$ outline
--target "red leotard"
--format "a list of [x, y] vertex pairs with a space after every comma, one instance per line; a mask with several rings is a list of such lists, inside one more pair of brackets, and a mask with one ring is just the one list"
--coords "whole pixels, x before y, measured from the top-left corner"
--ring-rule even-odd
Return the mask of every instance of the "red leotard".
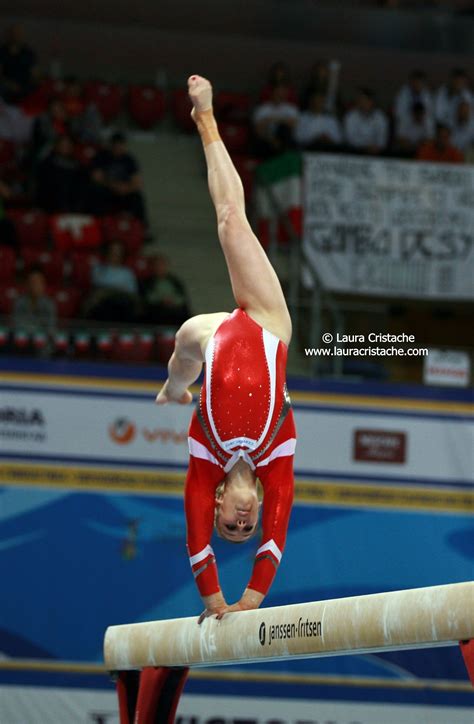
[[214, 553], [210, 544], [214, 521], [216, 489], [239, 458], [243, 458], [255, 471], [264, 489], [262, 522], [263, 534], [248, 587], [266, 594], [274, 578], [284, 547], [293, 498], [293, 459], [296, 440], [295, 424], [285, 381], [287, 347], [283, 342], [262, 327], [241, 309], [236, 309], [218, 328], [209, 341], [206, 351], [205, 378], [201, 389], [199, 403], [193, 415], [189, 430], [190, 461], [185, 486], [185, 508], [187, 524], [187, 545], [192, 569], [201, 595], [208, 596], [220, 590]]

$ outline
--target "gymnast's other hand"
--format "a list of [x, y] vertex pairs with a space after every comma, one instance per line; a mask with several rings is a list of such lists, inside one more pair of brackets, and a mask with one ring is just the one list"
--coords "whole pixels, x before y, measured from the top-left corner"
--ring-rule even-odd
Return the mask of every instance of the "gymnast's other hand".
[[183, 390], [175, 389], [170, 385], [169, 380], [167, 380], [157, 396], [156, 401], [157, 404], [162, 405], [172, 402], [180, 404], [188, 404], [192, 402], [192, 393], [187, 389]]

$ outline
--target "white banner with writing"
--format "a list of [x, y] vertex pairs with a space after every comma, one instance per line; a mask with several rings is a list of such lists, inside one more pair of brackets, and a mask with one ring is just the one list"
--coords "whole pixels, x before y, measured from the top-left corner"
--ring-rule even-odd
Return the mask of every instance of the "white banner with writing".
[[333, 291], [401, 297], [444, 299], [474, 299], [474, 168], [469, 166], [367, 158], [332, 154], [304, 154], [304, 246], [305, 256], [325, 287]]

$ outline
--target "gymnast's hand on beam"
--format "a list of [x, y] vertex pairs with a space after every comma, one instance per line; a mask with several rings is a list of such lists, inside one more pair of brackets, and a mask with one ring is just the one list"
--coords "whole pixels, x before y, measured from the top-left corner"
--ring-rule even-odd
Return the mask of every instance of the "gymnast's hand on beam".
[[168, 380], [167, 380], [157, 396], [156, 401], [157, 404], [162, 405], [172, 402], [183, 404], [188, 404], [192, 402], [192, 393], [187, 389], [183, 390], [173, 389], [170, 385]]
[[205, 619], [214, 615], [220, 620], [229, 608], [221, 592], [218, 592], [207, 597], [203, 597], [203, 601], [206, 607], [204, 611], [201, 614], [198, 620], [198, 624], [201, 624]]

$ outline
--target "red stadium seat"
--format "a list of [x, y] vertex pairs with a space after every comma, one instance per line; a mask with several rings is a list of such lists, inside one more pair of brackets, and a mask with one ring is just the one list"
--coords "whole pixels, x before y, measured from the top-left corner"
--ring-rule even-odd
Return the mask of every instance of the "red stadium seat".
[[43, 270], [47, 283], [54, 286], [58, 286], [62, 284], [64, 280], [65, 262], [64, 258], [61, 252], [55, 251], [44, 251], [31, 247], [25, 247], [22, 251], [22, 258], [26, 272], [30, 267], [39, 266]]
[[93, 249], [99, 247], [103, 240], [101, 229], [98, 221], [93, 216], [74, 214], [61, 214], [50, 217], [50, 224], [51, 234], [55, 248], [64, 251], [71, 251], [83, 249]]
[[23, 331], [19, 330], [14, 332], [13, 337], [13, 345], [16, 353], [22, 353], [29, 352], [31, 348], [32, 341], [31, 336], [27, 333]]
[[15, 301], [21, 294], [21, 290], [16, 286], [11, 285], [9, 286], [0, 285], [0, 313], [7, 315], [11, 314]]
[[249, 94], [224, 91], [221, 91], [216, 94], [214, 105], [216, 116], [220, 121], [226, 121], [236, 123], [248, 122], [251, 105], [251, 98]]
[[54, 345], [54, 351], [58, 354], [63, 354], [63, 355], [67, 353], [69, 349], [69, 341], [68, 334], [63, 331], [57, 331], [54, 335], [53, 341]]
[[7, 285], [11, 285], [15, 282], [16, 262], [16, 257], [12, 248], [0, 246], [0, 282], [2, 286]]
[[183, 89], [173, 91], [171, 99], [172, 114], [177, 126], [183, 131], [189, 133], [193, 132], [195, 129], [195, 124], [190, 115], [192, 108], [187, 91]]
[[76, 316], [79, 309], [81, 295], [79, 290], [75, 289], [58, 289], [53, 295], [56, 306], [57, 314], [59, 318], [66, 318], [68, 319]]
[[163, 118], [165, 107], [165, 99], [163, 91], [160, 90], [153, 86], [134, 85], [129, 88], [129, 111], [132, 119], [143, 129], [148, 129], [154, 126], [157, 122]]
[[88, 357], [91, 355], [92, 347], [92, 334], [88, 331], [82, 331], [74, 333], [73, 342], [74, 353], [76, 357]]
[[71, 281], [78, 289], [86, 290], [90, 287], [92, 278], [92, 270], [94, 265], [100, 262], [100, 258], [97, 254], [83, 253], [75, 253], [72, 258], [72, 268]]
[[147, 257], [139, 255], [138, 256], [128, 257], [126, 261], [127, 266], [131, 268], [134, 272], [137, 280], [142, 281], [148, 278], [153, 275], [154, 260], [153, 257]]
[[248, 150], [250, 134], [248, 126], [245, 125], [227, 122], [221, 122], [219, 125], [219, 129], [221, 137], [229, 152], [230, 153], [246, 153]]
[[101, 81], [92, 81], [85, 84], [84, 88], [84, 92], [86, 100], [96, 105], [104, 121], [108, 124], [117, 117], [122, 109], [123, 95], [122, 88], [115, 84], [108, 83]]
[[14, 224], [17, 234], [19, 242], [22, 246], [32, 246], [45, 247], [48, 240], [48, 218], [46, 214], [40, 210], [30, 209], [23, 210], [19, 209], [13, 209], [8, 211], [8, 215]]
[[119, 240], [124, 244], [126, 255], [135, 255], [140, 249], [144, 240], [144, 227], [141, 221], [133, 217], [127, 215], [106, 216], [102, 221], [102, 225], [104, 240], [107, 242]]

